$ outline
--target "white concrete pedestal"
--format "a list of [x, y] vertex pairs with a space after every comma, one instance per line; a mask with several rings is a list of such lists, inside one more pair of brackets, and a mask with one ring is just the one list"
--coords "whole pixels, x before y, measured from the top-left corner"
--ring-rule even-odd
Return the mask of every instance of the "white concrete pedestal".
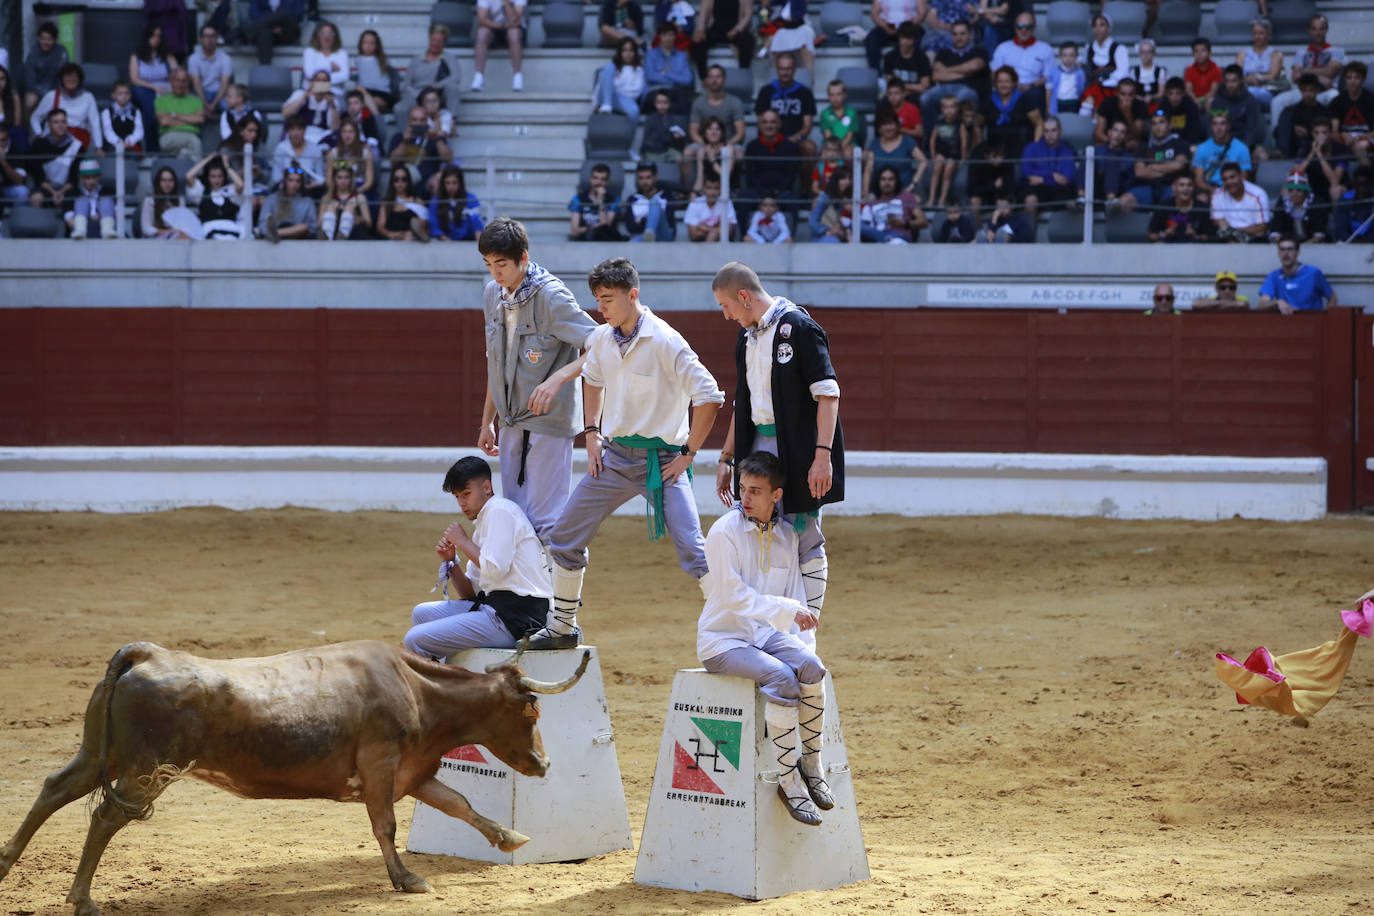
[[[537, 779], [518, 774], [479, 744], [455, 748], [446, 755], [438, 773], [439, 780], [464, 795], [476, 811], [530, 837], [530, 841], [510, 854], [492, 847], [475, 828], [417, 801], [407, 843], [408, 851], [451, 855], [506, 865], [577, 860], [633, 846], [597, 649], [591, 645], [569, 650], [526, 652], [519, 663], [528, 676], [543, 681], [562, 681], [574, 671], [586, 649], [592, 658], [581, 680], [566, 693], [540, 696], [539, 731], [551, 765], [545, 778]], [[476, 671], [511, 657], [511, 650], [473, 649], [452, 656], [448, 662]]]
[[636, 883], [694, 891], [717, 890], [756, 901], [802, 890], [831, 888], [867, 879], [869, 873], [833, 686], [828, 674], [822, 758], [837, 806], [821, 813], [824, 823], [814, 828], [793, 820], [776, 794], [778, 764], [763, 723], [764, 697], [748, 679], [711, 675], [700, 669], [677, 671], [668, 709], [635, 872]]

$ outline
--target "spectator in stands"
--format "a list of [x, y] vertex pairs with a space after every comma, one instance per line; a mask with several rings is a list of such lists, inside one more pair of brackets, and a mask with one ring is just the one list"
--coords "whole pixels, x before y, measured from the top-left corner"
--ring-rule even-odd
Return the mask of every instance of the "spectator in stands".
[[1210, 241], [1212, 233], [1212, 225], [1208, 208], [1195, 199], [1195, 184], [1191, 175], [1183, 171], [1174, 177], [1172, 185], [1172, 199], [1169, 206], [1156, 209], [1151, 216], [1147, 232], [1148, 241], [1153, 242], [1180, 243]]
[[151, 24], [145, 28], [140, 47], [130, 55], [128, 73], [135, 103], [140, 111], [146, 132], [145, 147], [148, 153], [160, 152], [157, 133], [152, 127], [157, 121], [155, 104], [157, 97], [171, 91], [170, 74], [172, 68], [178, 66], [178, 61], [167, 52], [161, 27]]
[[390, 176], [389, 189], [378, 215], [375, 231], [385, 239], [397, 241], [415, 241], [428, 242], [430, 238], [427, 209], [418, 195], [418, 186], [413, 177], [411, 169], [403, 166], [396, 166]]
[[[188, 206], [194, 207], [202, 228], [204, 238], [242, 238], [242, 228], [238, 221], [240, 209], [239, 197], [244, 187], [242, 177], [215, 152], [199, 160], [186, 174], [186, 199]], [[203, 170], [204, 180], [200, 177]]]
[[1352, 176], [1352, 187], [1342, 195], [1336, 206], [1333, 222], [1334, 239], [1339, 242], [1374, 243], [1374, 168], [1363, 166], [1356, 169]]
[[1206, 139], [1206, 132], [1201, 112], [1196, 102], [1187, 94], [1185, 81], [1180, 77], [1170, 77], [1165, 81], [1163, 97], [1158, 106], [1169, 116], [1171, 129], [1192, 146]]
[[[847, 94], [845, 85], [842, 80], [834, 79], [827, 86], [827, 96], [828, 104], [819, 114], [818, 121], [823, 141], [835, 140], [844, 159], [852, 159], [855, 133], [861, 123], [860, 118], [855, 109], [847, 104]], [[901, 93], [901, 86], [899, 81], [892, 91]], [[919, 126], [919, 112], [917, 116]]]
[[1064, 41], [1059, 47], [1056, 66], [1052, 68], [1047, 78], [1046, 88], [1048, 111], [1052, 116], [1062, 112], [1076, 113], [1087, 87], [1087, 76], [1078, 63], [1078, 44], [1072, 41]]
[[1128, 74], [1138, 85], [1140, 95], [1151, 105], [1156, 104], [1161, 99], [1168, 76], [1167, 68], [1155, 62], [1156, 45], [1153, 39], [1144, 38], [1135, 47], [1139, 63], [1130, 66]]
[[1126, 128], [1126, 147], [1133, 151], [1138, 150], [1145, 141], [1148, 107], [1138, 95], [1138, 88], [1132, 77], [1124, 76], [1117, 82], [1115, 95], [1106, 98], [1097, 109], [1094, 132], [1094, 140], [1099, 143], [1105, 143], [1111, 125], [1121, 122]]
[[1346, 64], [1342, 72], [1343, 89], [1330, 103], [1329, 109], [1337, 139], [1348, 147], [1361, 165], [1369, 165], [1371, 160], [1370, 131], [1374, 121], [1374, 95], [1363, 88], [1368, 75], [1368, 69], [1365, 63], [1357, 60]]
[[850, 241], [852, 226], [853, 174], [849, 165], [839, 165], [832, 171], [823, 188], [817, 196], [810, 211], [808, 221], [812, 242], [827, 243], [845, 243]]
[[1058, 118], [1052, 116], [1044, 121], [1043, 137], [1032, 142], [1025, 147], [1021, 164], [1022, 182], [1020, 190], [1028, 219], [1033, 225], [1038, 217], [1038, 210], [1041, 204], [1063, 204], [1079, 200], [1081, 195], [1076, 161], [1077, 153], [1073, 146], [1062, 138], [1062, 127]]
[[620, 200], [614, 190], [609, 188], [610, 168], [604, 163], [595, 163], [590, 172], [586, 189], [579, 188], [569, 202], [568, 209], [571, 213], [568, 238], [572, 241], [625, 241], [615, 226]]
[[923, 120], [918, 106], [909, 101], [901, 81], [895, 74], [888, 74], [886, 81], [886, 88], [875, 112], [875, 126], [877, 116], [886, 112], [894, 115], [898, 121], [900, 133], [911, 138], [921, 144], [923, 140]]
[[1030, 107], [1038, 111], [1045, 107], [1044, 89], [1048, 76], [1055, 65], [1055, 56], [1048, 43], [1039, 40], [1035, 35], [1036, 19], [1033, 13], [1028, 10], [1019, 14], [1016, 19], [1016, 37], [997, 46], [990, 65], [994, 73], [1006, 68], [1011, 68], [1015, 75], [1015, 90], [1027, 95]]
[[357, 190], [355, 177], [351, 164], [344, 160], [332, 164], [329, 190], [320, 200], [317, 217], [317, 237], [323, 240], [352, 240], [371, 238], [371, 210], [365, 197]]
[[860, 215], [861, 239], [866, 242], [912, 243], [921, 229], [929, 225], [918, 199], [903, 185], [897, 168], [891, 165], [883, 165], [877, 169], [876, 191], [862, 207]]
[[689, 240], [695, 242], [709, 242], [720, 241], [723, 224], [728, 226], [728, 231], [731, 237], [737, 224], [736, 213], [733, 204], [720, 199], [721, 185], [719, 178], [709, 178], [705, 180], [702, 195], [692, 200], [687, 207], [684, 217], [684, 222], [687, 227]]
[[1297, 311], [1319, 311], [1337, 306], [1337, 295], [1320, 269], [1299, 262], [1300, 241], [1291, 235], [1278, 239], [1277, 246], [1280, 267], [1269, 273], [1261, 286], [1257, 305], [1260, 310], [1276, 310], [1285, 315], [1290, 315]]
[[641, 5], [635, 0], [602, 0], [598, 21], [601, 47], [619, 47], [624, 38], [633, 40], [637, 46], [642, 44], [644, 31], [644, 17]]
[[453, 161], [453, 153], [445, 137], [431, 130], [425, 111], [422, 107], [414, 106], [409, 112], [405, 129], [393, 135], [388, 152], [393, 169], [402, 166], [409, 166], [414, 169], [418, 187], [432, 193], [437, 189], [430, 187], [431, 181], [436, 178], [441, 165]]
[[12, 140], [10, 123], [0, 123], [0, 203], [29, 200], [28, 173], [24, 158], [18, 155]]
[[[37, 29], [35, 45], [26, 58], [23, 65], [24, 107], [25, 112], [32, 112], [38, 104], [41, 97], [57, 88], [59, 71], [68, 64], [67, 48], [58, 43], [59, 32], [55, 23], [48, 21], [40, 24]], [[37, 138], [42, 132], [36, 129], [31, 136]]]
[[663, 191], [659, 188], [657, 166], [652, 162], [639, 162], [635, 174], [636, 191], [628, 197], [620, 207], [617, 218], [632, 242], [673, 241], [675, 236], [670, 204]]
[[611, 60], [598, 71], [594, 86], [597, 111], [605, 113], [618, 111], [631, 117], [637, 122], [640, 114], [640, 98], [643, 94], [646, 86], [640, 54], [640, 43], [636, 38], [626, 37], [621, 39]]
[[1016, 180], [1015, 164], [1006, 160], [1006, 152], [1000, 141], [992, 139], [975, 147], [970, 154], [967, 183], [967, 192], [975, 220], [981, 222], [984, 207], [990, 205], [999, 197], [1010, 198], [1014, 191]]
[[1219, 111], [1225, 111], [1229, 116], [1231, 130], [1234, 135], [1252, 149], [1254, 155], [1261, 159], [1268, 158], [1263, 145], [1263, 132], [1262, 109], [1256, 96], [1244, 86], [1241, 68], [1235, 64], [1226, 66], [1223, 72], [1222, 88], [1214, 97], [1210, 107], [1213, 117]]
[[68, 63], [61, 67], [57, 76], [57, 85], [42, 96], [33, 112], [30, 122], [31, 136], [37, 136], [43, 132], [46, 118], [53, 109], [60, 108], [67, 112], [68, 132], [76, 137], [91, 154], [98, 155], [103, 146], [103, 138], [98, 103], [93, 94], [84, 88], [84, 71], [78, 63]]
[[99, 164], [93, 160], [87, 159], [80, 164], [78, 182], [66, 204], [64, 216], [68, 236], [73, 239], [85, 239], [99, 232], [99, 237], [107, 239], [116, 237], [114, 202], [112, 198], [101, 193], [101, 169]]
[[944, 208], [944, 218], [938, 228], [932, 234], [933, 241], [941, 243], [970, 243], [976, 241], [977, 231], [975, 222], [971, 215], [965, 212], [958, 201], [950, 201]]
[[922, 96], [923, 120], [934, 120], [939, 98], [952, 93], [961, 103], [966, 101], [977, 104], [991, 92], [991, 84], [988, 51], [973, 43], [971, 27], [967, 22], [958, 22], [951, 27], [952, 46], [937, 51], [932, 64], [932, 90]]
[[1199, 36], [1192, 42], [1193, 63], [1186, 68], [1183, 76], [1190, 96], [1200, 109], [1210, 111], [1212, 99], [1219, 89], [1222, 81], [1222, 69], [1211, 57], [1211, 42], [1207, 38]]
[[[378, 33], [372, 29], [366, 29], [359, 36], [356, 53], [351, 60], [357, 76], [357, 86], [365, 89], [372, 98], [381, 112], [391, 112], [398, 100], [398, 95], [392, 88], [396, 73], [391, 66]], [[453, 101], [456, 106], [457, 98], [456, 92]]]
[[814, 72], [814, 50], [815, 34], [813, 28], [806, 22], [806, 0], [767, 0], [766, 9], [768, 35], [765, 51], [773, 55], [774, 69], [778, 69], [778, 58], [784, 54], [795, 54], [794, 59], [809, 72]]
[[416, 104], [425, 110], [429, 134], [437, 137], [452, 138], [457, 137], [456, 122], [453, 113], [443, 106], [443, 96], [437, 88], [430, 87], [422, 90]]
[[1342, 144], [1332, 141], [1330, 124], [1320, 122], [1313, 124], [1312, 139], [1306, 155], [1297, 168], [1303, 173], [1318, 204], [1325, 206], [1327, 202], [1339, 199], [1344, 193], [1349, 150]]
[[189, 239], [188, 235], [167, 223], [163, 216], [168, 209], [185, 207], [180, 188], [180, 181], [175, 170], [165, 165], [158, 169], [152, 182], [152, 193], [143, 199], [140, 210], [140, 222], [141, 234], [144, 239]]
[[688, 55], [676, 46], [678, 34], [676, 24], [671, 20], [665, 20], [658, 28], [656, 41], [645, 54], [643, 68], [646, 91], [667, 91], [673, 102], [672, 113], [686, 115], [690, 110], [694, 77]]
[[[1328, 24], [1326, 17], [1320, 14], [1310, 16], [1307, 27], [1310, 43], [1300, 54], [1290, 70], [1293, 87], [1274, 96], [1270, 106], [1271, 124], [1279, 126], [1285, 109], [1298, 103], [1303, 96], [1301, 91], [1304, 77], [1312, 76], [1317, 88], [1313, 97], [1323, 105], [1329, 103], [1338, 93], [1337, 79], [1346, 60], [1344, 49], [1329, 44], [1327, 40]], [[1281, 141], [1279, 149], [1285, 149]]]
[[337, 27], [329, 21], [320, 21], [316, 25], [302, 56], [302, 73], [311, 75], [323, 72], [328, 74], [333, 92], [339, 105], [343, 103], [344, 90], [350, 74], [349, 53], [343, 48]]
[[1278, 241], [1281, 236], [1291, 236], [1301, 241], [1324, 242], [1329, 240], [1327, 229], [1331, 208], [1330, 203], [1314, 201], [1311, 187], [1307, 182], [1306, 176], [1297, 169], [1287, 176], [1283, 192], [1274, 208], [1268, 227], [1268, 234], [1271, 241]]
[[643, 117], [639, 155], [641, 161], [654, 162], [678, 163], [682, 156], [682, 151], [686, 144], [687, 136], [684, 117], [671, 112], [671, 98], [667, 92], [660, 90], [649, 94], [650, 112]]
[[952, 46], [952, 26], [955, 22], [966, 21], [968, 16], [973, 12], [972, 6], [964, 0], [929, 0], [930, 8], [923, 21], [925, 33], [920, 40], [922, 50], [930, 54]]
[[474, 49], [474, 73], [471, 85], [473, 91], [483, 90], [485, 83], [484, 74], [488, 51], [493, 42], [506, 45], [509, 50], [512, 72], [512, 89], [517, 92], [524, 91], [522, 68], [523, 45], [526, 31], [522, 23], [527, 0], [476, 0], [477, 30]]
[[[186, 0], [143, 0], [142, 6], [146, 23], [159, 26], [163, 32], [168, 52], [180, 59], [185, 59], [194, 48], [194, 40], [188, 28], [187, 4]], [[317, 0], [309, 0], [313, 4]]]
[[[254, 213], [261, 206], [262, 198], [270, 190], [271, 163], [264, 149], [263, 136], [265, 131], [256, 120], [246, 119], [240, 122], [232, 136], [221, 143], [218, 152], [230, 164], [237, 163], [253, 197]], [[245, 160], [250, 145], [253, 152], [251, 160]]]
[[1218, 112], [1211, 117], [1211, 137], [1195, 149], [1193, 159], [1194, 177], [1200, 199], [1206, 201], [1221, 184], [1221, 172], [1224, 164], [1235, 163], [1248, 174], [1252, 168], [1249, 149], [1243, 142], [1232, 136], [1229, 116], [1223, 112]]
[[292, 45], [297, 43], [301, 34], [301, 22], [305, 14], [305, 0], [251, 0], [249, 20], [241, 24], [241, 28], [248, 40], [256, 45], [258, 64], [272, 64], [273, 45]]
[[678, 49], [689, 53], [692, 45], [692, 35], [695, 31], [697, 15], [695, 8], [689, 0], [659, 0], [654, 9], [653, 23], [656, 31], [664, 22], [672, 21], [677, 27], [676, 44]]
[[1093, 41], [1088, 44], [1085, 57], [1089, 83], [1092, 88], [1093, 107], [1099, 106], [1103, 100], [1109, 97], [1121, 79], [1130, 76], [1130, 54], [1128, 45], [1115, 41], [1111, 36], [1112, 21], [1108, 14], [1099, 13], [1092, 16], [1091, 25]]
[[899, 42], [902, 24], [910, 23], [907, 33], [911, 40], [912, 50], [916, 50], [924, 33], [923, 23], [929, 12], [928, 0], [873, 0], [870, 13], [874, 26], [866, 35], [864, 41], [865, 52], [869, 68], [879, 71], [883, 48]]
[[[380, 148], [380, 130], [378, 126], [378, 111], [371, 108], [376, 102], [366, 90], [356, 88], [345, 94], [346, 109], [342, 118], [354, 121], [365, 141], [378, 152]], [[413, 104], [404, 109], [410, 110]]]
[[31, 205], [61, 207], [77, 182], [78, 157], [83, 145], [69, 132], [66, 112], [59, 108], [48, 112], [46, 133], [39, 135], [30, 146], [30, 158], [37, 186], [30, 198]]
[[442, 23], [434, 23], [429, 27], [427, 47], [424, 53], [411, 58], [405, 71], [401, 76], [401, 89], [399, 103], [394, 107], [399, 111], [407, 111], [417, 102], [420, 91], [431, 86], [437, 87], [444, 95], [446, 105], [457, 106], [459, 97], [460, 77], [458, 61], [447, 53], [445, 45], [450, 33], [449, 27]]
[[295, 90], [282, 105], [281, 112], [284, 119], [301, 118], [306, 126], [306, 138], [311, 144], [327, 145], [331, 136], [337, 129], [340, 119], [340, 104], [332, 89], [327, 72], [321, 70], [311, 76], [304, 88]]
[[[694, 176], [691, 186], [693, 197], [704, 193], [704, 183], [713, 177], [719, 182], [722, 176], [722, 160], [726, 146], [724, 125], [717, 117], [708, 116], [701, 129], [702, 143], [694, 144], [695, 150], [692, 159], [695, 167]], [[739, 183], [737, 177], [744, 169], [745, 165], [737, 155], [732, 161], [731, 186], [736, 187]]]
[[232, 60], [226, 52], [218, 46], [219, 36], [215, 28], [209, 24], [201, 26], [199, 45], [188, 59], [186, 69], [190, 76], [193, 93], [201, 100], [208, 117], [215, 117], [223, 105], [228, 87], [233, 80], [234, 73]]
[[1016, 16], [1032, 5], [1026, 0], [980, 0], [975, 4], [970, 0], [968, 7], [970, 13], [968, 20], [975, 37], [990, 56], [998, 45], [1015, 37], [1014, 23]]
[[912, 22], [902, 22], [897, 31], [897, 45], [883, 56], [881, 73], [886, 74], [888, 83], [899, 82], [910, 102], [917, 103], [931, 85], [932, 70], [929, 56], [919, 48], [920, 29]]
[[23, 109], [18, 92], [15, 87], [8, 69], [0, 65], [0, 125], [8, 129], [10, 139], [15, 145], [17, 153], [27, 149], [28, 132], [23, 115]]
[[481, 206], [477, 196], [466, 189], [465, 177], [461, 168], [455, 165], [448, 165], [441, 170], [438, 193], [431, 201], [429, 207], [429, 225], [431, 237], [439, 241], [454, 240], [475, 240], [485, 226], [481, 213]]
[[696, 171], [696, 160], [704, 146], [703, 127], [708, 118], [717, 118], [726, 129], [723, 141], [729, 145], [737, 156], [741, 154], [745, 138], [745, 115], [743, 103], [735, 96], [724, 91], [726, 74], [724, 69], [718, 65], [710, 65], [702, 82], [704, 91], [692, 104], [687, 131], [690, 142], [684, 151], [682, 162], [683, 183], [689, 182]]
[[1238, 294], [1238, 279], [1235, 271], [1221, 270], [1215, 275], [1214, 284], [1215, 296], [1194, 299], [1191, 307], [1193, 311], [1247, 311], [1251, 307], [1247, 297]]
[[1298, 78], [1298, 102], [1285, 107], [1275, 124], [1274, 133], [1278, 149], [1283, 156], [1295, 157], [1311, 142], [1312, 128], [1317, 122], [1331, 126], [1330, 110], [1319, 101], [1321, 90], [1320, 80], [1314, 74], [1306, 73]]
[[286, 120], [284, 135], [274, 149], [271, 180], [274, 186], [283, 181], [286, 173], [294, 167], [300, 176], [301, 192], [309, 194], [323, 190], [325, 176], [321, 151], [317, 145], [308, 141], [306, 137], [306, 126], [303, 119], [294, 116]]
[[889, 112], [884, 112], [875, 119], [875, 135], [868, 144], [863, 156], [864, 176], [862, 187], [869, 193], [876, 193], [878, 172], [885, 166], [890, 165], [898, 170], [901, 189], [914, 193], [928, 167], [928, 161], [915, 140], [902, 134], [896, 116]]
[[[316, 226], [316, 208], [314, 200], [304, 192], [305, 173], [298, 165], [292, 164], [285, 169], [278, 190], [264, 201], [259, 218], [259, 230], [263, 236], [275, 243], [283, 239], [307, 239], [313, 237]], [[402, 168], [397, 170], [396, 175], [403, 175], [408, 179], [408, 171]]]
[[814, 197], [823, 191], [833, 171], [845, 162], [841, 152], [841, 145], [834, 137], [826, 139], [822, 142], [819, 159], [813, 171], [810, 186], [810, 196]]
[[1176, 297], [1173, 285], [1166, 283], [1159, 283], [1154, 289], [1152, 295], [1152, 308], [1145, 310], [1145, 315], [1177, 315], [1182, 313], [1175, 307]]
[[186, 70], [178, 68], [172, 71], [169, 78], [172, 89], [169, 93], [158, 96], [155, 105], [159, 128], [159, 141], [162, 152], [187, 158], [199, 158], [202, 154], [200, 129], [205, 120], [205, 110], [201, 99], [190, 92], [190, 77]]
[[1124, 122], [1115, 121], [1109, 130], [1106, 143], [1095, 146], [1096, 178], [1094, 190], [1095, 200], [1103, 205], [1105, 212], [1110, 213], [1120, 210], [1126, 212], [1132, 212], [1140, 201], [1130, 192], [1135, 184], [1134, 169], [1139, 160], [1126, 146], [1126, 128]]
[[[1179, 174], [1191, 175], [1190, 167], [1191, 161], [1190, 145], [1172, 130], [1168, 114], [1161, 108], [1154, 111], [1151, 117], [1149, 138], [1133, 167], [1134, 184], [1130, 189], [1131, 196], [1144, 206], [1168, 202], [1172, 195], [1172, 184]], [[1190, 177], [1190, 191], [1193, 184]]]
[[266, 120], [262, 113], [249, 105], [249, 95], [247, 87], [239, 83], [231, 83], [226, 93], [224, 108], [219, 119], [220, 136], [222, 140], [226, 139], [240, 131], [243, 123], [247, 121], [257, 121], [259, 128], [259, 136], [265, 136]]
[[1270, 219], [1270, 203], [1267, 193], [1256, 185], [1244, 180], [1241, 166], [1234, 162], [1227, 162], [1221, 168], [1222, 187], [1212, 195], [1210, 211], [1216, 237], [1221, 241], [1236, 242], [1249, 242], [1263, 239]]
[[1284, 54], [1279, 50], [1271, 46], [1272, 26], [1268, 19], [1258, 18], [1251, 22], [1252, 47], [1237, 53], [1236, 64], [1242, 68], [1243, 83], [1253, 97], [1262, 104], [1270, 104], [1274, 97], [1272, 86], [1283, 77]]
[[779, 53], [773, 58], [777, 77], [759, 89], [755, 102], [755, 114], [759, 115], [766, 110], [771, 110], [779, 116], [780, 129], [790, 143], [798, 147], [798, 153], [804, 161], [814, 158], [817, 150], [815, 144], [809, 138], [817, 111], [814, 95], [808, 87], [796, 81], [796, 58], [790, 53]]
[[340, 123], [338, 133], [339, 141], [333, 148], [331, 153], [333, 160], [347, 162], [354, 172], [356, 189], [370, 200], [375, 200], [376, 153], [374, 147], [363, 138], [357, 124], [350, 118], [345, 118]]
[[751, 19], [754, 0], [702, 0], [691, 37], [691, 55], [695, 63], [698, 75], [704, 82], [709, 72], [708, 54], [711, 47], [725, 43], [732, 44], [736, 51], [738, 64], [741, 69], [749, 69], [753, 59], [756, 42]]
[[977, 235], [977, 241], [981, 243], [1032, 243], [1035, 237], [1035, 227], [1025, 214], [1015, 208], [1010, 193], [999, 191], [996, 196], [993, 209], [986, 224]]
[[112, 152], [120, 148], [130, 152], [142, 153], [145, 129], [140, 111], [132, 104], [132, 92], [130, 84], [124, 80], [117, 80], [112, 87], [111, 104], [101, 114], [102, 135], [105, 141], [106, 149]]
[[930, 199], [936, 207], [944, 207], [955, 175], [970, 149], [970, 138], [959, 116], [958, 103], [953, 95], [947, 95], [941, 101], [941, 117], [939, 122], [933, 126], [929, 140], [929, 157], [932, 163], [932, 183]]
[[1040, 138], [1043, 124], [1033, 91], [1023, 90], [1017, 83], [1017, 72], [1012, 66], [1002, 66], [995, 73], [995, 91], [983, 105], [983, 121], [988, 139], [997, 142], [1010, 158], [1018, 159], [1027, 143]]
[[764, 197], [760, 202], [759, 209], [754, 212], [744, 238], [745, 242], [768, 244], [782, 244], [791, 242], [792, 238], [786, 218], [780, 213], [777, 200], [771, 197]]

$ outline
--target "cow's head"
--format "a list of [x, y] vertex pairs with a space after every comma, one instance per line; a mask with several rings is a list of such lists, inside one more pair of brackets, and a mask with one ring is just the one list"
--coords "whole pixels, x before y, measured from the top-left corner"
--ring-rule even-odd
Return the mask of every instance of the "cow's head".
[[499, 713], [492, 717], [491, 734], [479, 741], [505, 763], [526, 776], [543, 777], [549, 766], [537, 725], [540, 714], [536, 694], [554, 694], [564, 692], [577, 683], [589, 664], [590, 652], [585, 650], [578, 668], [571, 676], [561, 682], [542, 682], [524, 675], [517, 662], [526, 647], [523, 643], [514, 657], [502, 663], [487, 667], [488, 674], [499, 680]]

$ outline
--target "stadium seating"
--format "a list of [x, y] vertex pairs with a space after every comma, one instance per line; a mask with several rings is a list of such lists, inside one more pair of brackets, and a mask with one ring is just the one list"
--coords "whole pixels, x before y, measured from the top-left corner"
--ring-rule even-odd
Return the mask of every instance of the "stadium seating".
[[1242, 44], [1250, 44], [1250, 23], [1257, 17], [1257, 10], [1253, 0], [1217, 0], [1214, 15], [1214, 22], [1218, 40]]
[[[117, 188], [117, 172], [116, 157], [112, 155], [105, 155], [98, 160], [101, 170], [101, 189], [103, 194], [115, 195]], [[125, 155], [124, 172], [124, 193], [127, 199], [132, 199], [138, 185], [139, 175], [140, 157], [132, 155]]]
[[1200, 4], [1191, 0], [1164, 0], [1160, 5], [1155, 28], [1155, 38], [1162, 43], [1188, 45], [1200, 32], [1202, 15]]
[[755, 100], [754, 78], [751, 70], [731, 66], [726, 68], [725, 92], [738, 98], [743, 102], [747, 110], [751, 110]]
[[440, 0], [432, 6], [430, 13], [430, 24], [443, 23], [450, 31], [445, 47], [471, 47], [473, 43], [473, 28], [475, 20], [475, 3], [457, 0]]
[[542, 20], [545, 35], [544, 48], [573, 48], [582, 46], [582, 36], [584, 24], [584, 14], [580, 4], [561, 2], [550, 2], [544, 7]]
[[[877, 73], [867, 67], [848, 66], [837, 69], [836, 78], [844, 82], [849, 103], [859, 115], [871, 115], [876, 111], [880, 94]], [[823, 103], [818, 100], [818, 105]]]
[[1082, 213], [1069, 210], [1056, 210], [1049, 215], [1046, 227], [1046, 239], [1052, 243], [1081, 243], [1083, 239], [1083, 228], [1084, 218]]
[[598, 112], [592, 114], [588, 122], [585, 144], [585, 153], [587, 158], [615, 159], [622, 160], [628, 158], [636, 127], [635, 121], [628, 116], [618, 113], [604, 113]]
[[1067, 40], [1077, 41], [1081, 45], [1091, 40], [1091, 24], [1092, 10], [1089, 4], [1083, 0], [1050, 0], [1045, 20], [1052, 44], [1056, 45]]
[[14, 238], [60, 238], [63, 234], [63, 221], [57, 209], [26, 206], [18, 206], [13, 209], [9, 221], [9, 235]]
[[577, 181], [577, 189], [579, 193], [585, 192], [589, 187], [591, 171], [596, 164], [604, 164], [610, 169], [610, 175], [607, 187], [611, 193], [622, 197], [626, 182], [626, 176], [624, 168], [620, 161], [588, 158], [580, 168]]
[[1316, 4], [1310, 0], [1273, 0], [1270, 5], [1270, 20], [1273, 26], [1273, 44], [1307, 43], [1308, 39], [1307, 32], [1307, 21], [1318, 12]]
[[254, 107], [265, 112], [280, 108], [296, 88], [291, 68], [285, 66], [256, 64], [249, 69], [247, 83]]
[[862, 9], [848, 0], [825, 0], [820, 9], [820, 31], [831, 41], [847, 41], [846, 37], [842, 34], [842, 30], [856, 25], [862, 27]]
[[1138, 0], [1110, 0], [1103, 4], [1102, 12], [1107, 15], [1112, 24], [1112, 38], [1132, 49], [1142, 33], [1146, 16], [1146, 6]]
[[1110, 243], [1138, 243], [1146, 241], [1150, 217], [1149, 213], [1137, 211], [1129, 213], [1119, 212], [1111, 214], [1105, 219], [1105, 240]]
[[1088, 147], [1093, 145], [1094, 119], [1074, 112], [1061, 112], [1057, 116], [1060, 121], [1064, 139], [1081, 153]]
[[1287, 175], [1291, 172], [1297, 163], [1293, 160], [1281, 159], [1272, 159], [1258, 163], [1254, 182], [1268, 193], [1272, 204], [1282, 192]]
[[84, 73], [84, 88], [95, 96], [96, 100], [102, 107], [108, 103], [111, 91], [115, 82], [121, 78], [119, 70], [115, 65], [106, 63], [85, 63], [81, 66]]

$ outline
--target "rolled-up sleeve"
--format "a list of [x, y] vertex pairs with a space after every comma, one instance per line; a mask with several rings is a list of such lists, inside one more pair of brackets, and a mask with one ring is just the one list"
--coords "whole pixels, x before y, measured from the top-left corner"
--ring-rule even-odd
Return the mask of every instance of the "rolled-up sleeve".
[[723, 404], [725, 399], [724, 393], [712, 375], [701, 362], [693, 350], [684, 344], [675, 355], [673, 368], [676, 375], [680, 379], [693, 407], [705, 404]]

